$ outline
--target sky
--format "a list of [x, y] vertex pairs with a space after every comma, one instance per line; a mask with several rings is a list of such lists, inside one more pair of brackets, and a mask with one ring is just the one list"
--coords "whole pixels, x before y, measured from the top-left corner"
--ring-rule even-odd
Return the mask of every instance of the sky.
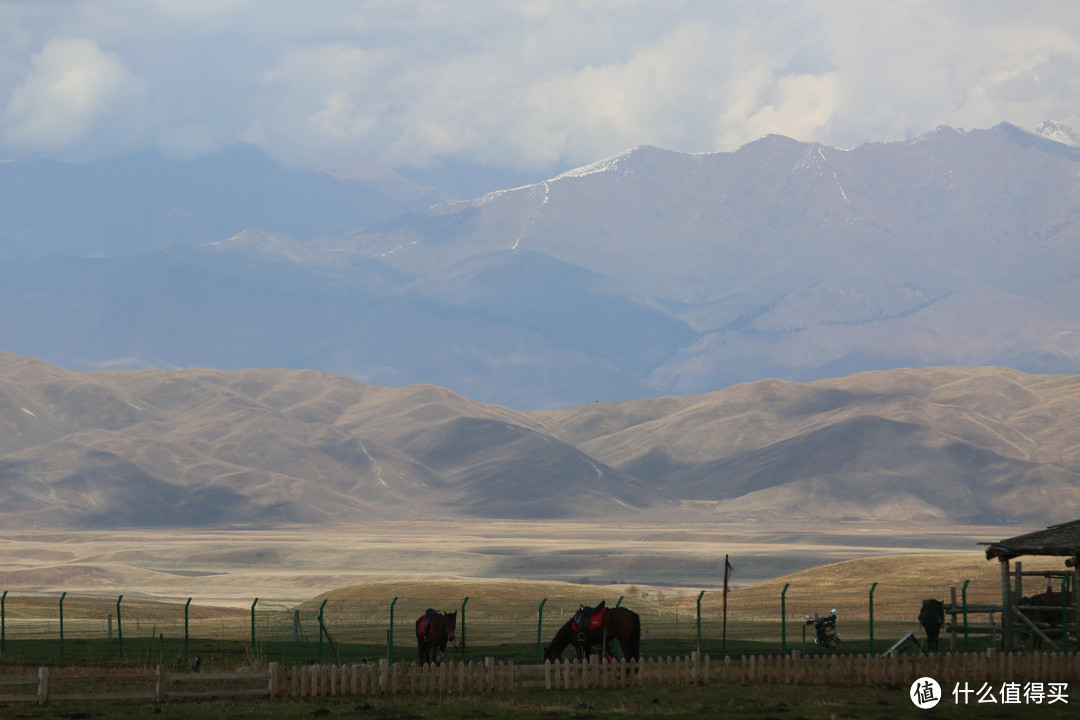
[[841, 148], [908, 139], [943, 124], [972, 130], [1006, 121], [1031, 128], [1050, 118], [1080, 130], [1080, 3], [1069, 0], [706, 0], [50, 0], [0, 0], [0, 160], [39, 158], [82, 161], [151, 148], [173, 157], [195, 157], [242, 142], [253, 144], [289, 167], [325, 169], [360, 177], [391, 169], [466, 168], [547, 177], [644, 144], [685, 152], [730, 151], [772, 132]]

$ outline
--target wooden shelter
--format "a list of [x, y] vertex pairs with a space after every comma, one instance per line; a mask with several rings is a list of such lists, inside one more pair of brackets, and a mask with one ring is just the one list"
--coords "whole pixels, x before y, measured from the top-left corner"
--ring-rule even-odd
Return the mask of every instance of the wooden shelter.
[[[988, 560], [997, 559], [1001, 564], [1002, 592], [1002, 620], [1005, 651], [1013, 651], [1018, 644], [1016, 639], [1018, 632], [1030, 632], [1050, 643], [1067, 643], [1070, 631], [1076, 636], [1077, 620], [1080, 616], [1080, 530], [1080, 519], [1051, 526], [1045, 529], [992, 543], [979, 543], [987, 545], [986, 556]], [[1020, 604], [1024, 597], [1023, 580], [1025, 576], [1044, 576], [1049, 584], [1057, 578], [1069, 606], [1066, 622], [1061, 629], [1062, 639], [1050, 639], [1044, 625], [1032, 619], [1032, 611], [1040, 608]], [[1024, 556], [1058, 556], [1066, 559], [1061, 570], [1025, 572], [1019, 559]]]

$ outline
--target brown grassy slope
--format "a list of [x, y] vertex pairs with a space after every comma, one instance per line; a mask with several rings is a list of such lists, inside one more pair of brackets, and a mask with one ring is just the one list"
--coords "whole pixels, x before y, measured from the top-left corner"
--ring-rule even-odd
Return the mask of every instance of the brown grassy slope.
[[[890, 620], [915, 620], [922, 600], [931, 597], [949, 601], [951, 588], [956, 588], [958, 601], [962, 599], [964, 582], [968, 582], [967, 596], [969, 604], [1000, 602], [1000, 564], [987, 561], [980, 552], [924, 555], [904, 555], [864, 558], [825, 565], [746, 587], [735, 585], [728, 595], [728, 617], [742, 621], [779, 622], [782, 593], [790, 618], [837, 609], [842, 621], [867, 620], [870, 588], [874, 588], [875, 617]], [[466, 596], [470, 617], [517, 618], [534, 628], [539, 603], [545, 598], [545, 623], [561, 622], [577, 606], [606, 600], [609, 606], [622, 598], [622, 605], [638, 612], [654, 628], [680, 622], [692, 624], [700, 591], [695, 588], [675, 588], [634, 585], [591, 586], [571, 583], [509, 579], [499, 580], [386, 581], [340, 588], [316, 597], [299, 607], [316, 612], [324, 600], [332, 611], [384, 606], [397, 597], [396, 610], [403, 616], [420, 615], [427, 606], [447, 611], [457, 609]], [[701, 598], [702, 616], [713, 624], [722, 614], [723, 594], [719, 588], [709, 588]], [[1025, 558], [1025, 570], [1063, 570], [1061, 558]], [[1029, 576], [1024, 583], [1034, 591], [1045, 589], [1045, 579]], [[971, 617], [972, 622], [985, 622], [985, 616]]]
[[929, 368], [875, 372], [804, 384], [767, 379], [696, 397], [620, 403], [609, 411], [602, 405], [536, 414], [555, 436], [580, 438], [582, 448], [612, 466], [639, 477], [650, 477], [679, 497], [718, 501], [720, 510], [741, 514], [769, 513], [835, 517], [1012, 519], [1035, 522], [1074, 519], [1080, 510], [1080, 377], [1030, 375], [1002, 368]]
[[[393, 507], [412, 507], [422, 488], [438, 482], [438, 476], [397, 451], [325, 425], [294, 420], [242, 393], [244, 383], [272, 388], [283, 373], [260, 371], [233, 374], [207, 370], [70, 373], [31, 359], [0, 353], [0, 416], [9, 450], [2, 457], [4, 508], [11, 511], [14, 524], [68, 527], [143, 525], [191, 525], [246, 522], [306, 521], [385, 517]], [[338, 382], [363, 388], [362, 384], [322, 375], [327, 387]]]
[[1038, 376], [1002, 368], [951, 367], [871, 372], [809, 383], [769, 380], [745, 384], [699, 396], [623, 402], [611, 407], [599, 404], [568, 410], [535, 413], [546, 429], [564, 438], [574, 437], [582, 446], [617, 467], [629, 465], [662, 447], [667, 455], [683, 465], [702, 462], [773, 444], [834, 422], [869, 415], [927, 426], [948, 426], [950, 434], [1007, 457], [1022, 460], [1050, 460], [1072, 465], [1080, 464], [1080, 426], [1068, 422], [1080, 417], [1080, 380], [1074, 376]]
[[613, 517], [627, 513], [678, 521], [686, 501], [711, 510], [715, 519], [734, 516], [957, 520], [968, 523], [1022, 522], [1039, 525], [1076, 518], [1080, 505], [1080, 377], [1030, 375], [999, 368], [935, 368], [887, 371], [803, 384], [768, 379], [701, 396], [591, 405], [573, 410], [528, 414], [475, 402], [431, 385], [384, 389], [314, 371], [250, 370], [227, 372], [208, 369], [69, 372], [29, 358], [0, 353], [0, 512], [15, 526], [77, 527], [348, 522], [396, 518], [485, 517], [528, 518]]
[[537, 430], [537, 423], [521, 413], [477, 403], [442, 389], [423, 385], [400, 389], [378, 388], [344, 378], [311, 371], [253, 370], [230, 372], [203, 369], [73, 373], [30, 359], [0, 352], [0, 428], [4, 429], [5, 454], [0, 456], [1, 498], [14, 526], [80, 527], [299, 522], [349, 522], [387, 518], [477, 516], [554, 517], [620, 512], [627, 506], [651, 504], [653, 493], [636, 479], [604, 467], [573, 447]]

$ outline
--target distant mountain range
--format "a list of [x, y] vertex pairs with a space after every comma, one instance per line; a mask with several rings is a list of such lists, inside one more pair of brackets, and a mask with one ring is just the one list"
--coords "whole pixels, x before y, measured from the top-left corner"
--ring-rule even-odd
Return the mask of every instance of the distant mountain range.
[[382, 386], [433, 383], [478, 400], [527, 411], [671, 395], [694, 395], [768, 377], [805, 381], [876, 369], [949, 365], [996, 365], [1037, 373], [1080, 372], [1080, 154], [1074, 131], [1050, 123], [1033, 132], [1006, 124], [967, 132], [943, 127], [906, 142], [868, 144], [846, 151], [772, 135], [729, 153], [682, 154], [644, 146], [540, 183], [456, 203], [399, 178], [362, 182], [281, 169], [249, 147], [186, 164], [141, 156], [78, 167], [42, 162], [0, 164], [0, 348], [71, 368], [314, 368]]
[[424, 188], [386, 171], [364, 180], [334, 177], [325, 173], [283, 168], [253, 146], [239, 145], [217, 154], [184, 161], [169, 159], [151, 151], [78, 164], [43, 160], [0, 162], [0, 259], [23, 256], [57, 255], [114, 257], [151, 252], [176, 245], [192, 245], [223, 240], [248, 228], [273, 228], [276, 232], [305, 237], [350, 231], [449, 199], [434, 188]]
[[622, 520], [634, 518], [726, 521], [753, 518], [819, 518], [826, 522], [870, 520], [1042, 524], [1075, 519], [1080, 503], [1080, 376], [1026, 374], [1003, 368], [953, 367], [872, 372], [806, 384], [767, 379], [699, 396], [591, 404], [574, 409], [528, 413], [479, 403], [430, 384], [388, 389], [312, 370], [164, 370], [70, 371], [36, 359], [0, 352], [0, 520], [8, 529], [241, 526], [407, 519], [498, 518]]

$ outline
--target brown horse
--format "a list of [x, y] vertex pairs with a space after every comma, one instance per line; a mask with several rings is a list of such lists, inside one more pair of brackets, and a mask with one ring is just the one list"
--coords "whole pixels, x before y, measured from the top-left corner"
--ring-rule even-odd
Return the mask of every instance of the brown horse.
[[452, 643], [454, 639], [457, 611], [446, 613], [428, 609], [424, 616], [417, 619], [415, 625], [418, 648], [419, 664], [421, 665], [433, 662], [437, 665], [441, 664], [448, 642]]
[[927, 639], [927, 651], [937, 651], [939, 642], [940, 631], [945, 622], [944, 601], [935, 599], [925, 599], [922, 603], [922, 607], [918, 616], [918, 620], [924, 629]]
[[[1025, 611], [1027, 618], [1044, 629], [1056, 629], [1062, 625], [1063, 615], [1063, 602], [1065, 607], [1066, 619], [1071, 608], [1071, 594], [1067, 592], [1063, 598], [1062, 593], [1048, 588], [1046, 592], [1041, 593], [1020, 599], [1019, 606], [1029, 606]], [[1042, 638], [1038, 635], [1033, 633], [1033, 643], [1035, 647], [1042, 647]]]
[[572, 617], [556, 633], [550, 645], [544, 648], [544, 660], [552, 662], [560, 660], [563, 652], [569, 646], [573, 646], [577, 660], [584, 660], [589, 657], [594, 647], [601, 648], [606, 653], [612, 642], [618, 641], [624, 657], [628, 659], [637, 659], [640, 654], [640, 618], [635, 612], [622, 607], [600, 609], [603, 618], [589, 622], [583, 630]]

